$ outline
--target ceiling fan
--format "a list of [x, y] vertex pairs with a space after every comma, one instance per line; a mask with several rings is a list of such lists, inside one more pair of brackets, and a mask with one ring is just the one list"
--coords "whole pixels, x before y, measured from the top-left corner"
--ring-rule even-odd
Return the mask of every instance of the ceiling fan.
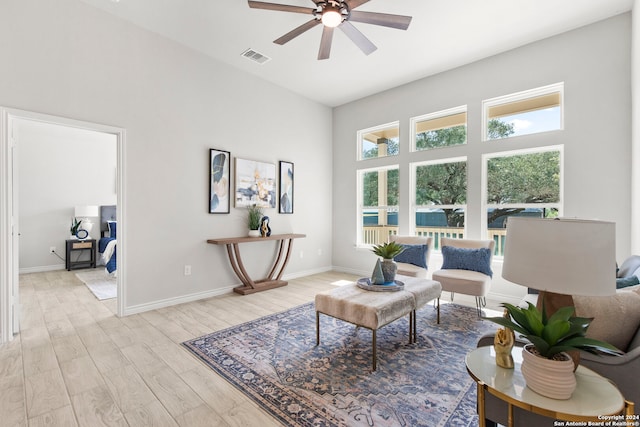
[[313, 19], [303, 24], [275, 40], [274, 43], [282, 45], [319, 24], [324, 24], [318, 56], [318, 60], [329, 59], [334, 29], [338, 26], [367, 56], [378, 48], [349, 21], [366, 23], [404, 30], [408, 28], [412, 18], [408, 16], [360, 11], [353, 10], [370, 0], [343, 0], [313, 1], [316, 7], [310, 8], [306, 7], [263, 2], [249, 0], [248, 3], [250, 8], [280, 11], [313, 15]]

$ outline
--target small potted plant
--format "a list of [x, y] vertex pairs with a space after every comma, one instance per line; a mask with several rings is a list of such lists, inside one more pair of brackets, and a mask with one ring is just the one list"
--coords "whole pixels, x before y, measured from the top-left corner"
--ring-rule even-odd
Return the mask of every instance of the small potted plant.
[[260, 227], [263, 214], [262, 208], [254, 204], [247, 207], [248, 213], [248, 222], [247, 222], [249, 230], [249, 237], [260, 237]]
[[523, 352], [522, 373], [529, 388], [541, 395], [557, 399], [568, 399], [571, 395], [576, 386], [574, 361], [566, 351], [582, 350], [596, 354], [602, 353], [614, 355], [622, 355], [621, 351], [606, 342], [585, 337], [588, 328], [593, 318], [573, 317], [575, 308], [570, 306], [559, 309], [548, 318], [543, 304], [542, 311], [538, 310], [533, 304], [529, 303], [527, 308], [518, 307], [504, 302], [502, 306], [506, 308], [509, 316], [499, 317], [487, 317], [486, 319], [511, 329], [520, 334], [531, 343], [524, 345]]
[[397, 270], [397, 265], [393, 258], [403, 252], [404, 248], [402, 245], [392, 241], [387, 243], [374, 245], [372, 249], [373, 253], [383, 258], [381, 265], [383, 277], [385, 283], [394, 283], [395, 277]]

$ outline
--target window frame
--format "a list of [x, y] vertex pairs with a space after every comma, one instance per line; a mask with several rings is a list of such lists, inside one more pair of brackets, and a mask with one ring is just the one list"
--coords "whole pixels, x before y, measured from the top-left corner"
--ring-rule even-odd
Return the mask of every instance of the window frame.
[[[564, 81], [548, 85], [488, 99], [482, 101], [481, 141], [485, 142], [496, 141], [500, 141], [506, 139], [548, 132], [564, 131]], [[487, 134], [488, 132], [489, 109], [501, 105], [525, 100], [555, 93], [558, 93], [560, 98], [560, 128], [547, 131], [537, 132], [521, 135], [516, 135], [508, 137], [496, 139], [489, 139]]]
[[[481, 202], [481, 224], [480, 233], [483, 239], [488, 239], [488, 209], [497, 207], [530, 208], [557, 208], [559, 217], [563, 216], [564, 200], [564, 144], [559, 145], [544, 146], [487, 153], [482, 154], [482, 159]], [[559, 151], [559, 167], [560, 171], [559, 182], [559, 202], [555, 203], [524, 203], [500, 204], [488, 203], [488, 161], [494, 158], [515, 156], [548, 152]], [[502, 255], [494, 254], [494, 258], [503, 259]]]
[[[410, 152], [423, 152], [427, 151], [453, 147], [463, 145], [468, 145], [468, 107], [467, 104], [418, 116], [410, 117]], [[467, 130], [466, 136], [464, 144], [461, 144], [450, 146], [437, 147], [429, 149], [418, 149], [417, 146], [416, 130], [418, 123], [425, 121], [437, 119], [455, 115], [463, 113], [466, 115], [465, 120], [465, 127]]]
[[[357, 226], [356, 241], [356, 247], [361, 248], [372, 248], [374, 244], [365, 243], [363, 234], [364, 230], [364, 209], [371, 209], [384, 210], [395, 209], [400, 216], [400, 204], [391, 206], [389, 205], [364, 206], [364, 196], [363, 192], [364, 176], [367, 173], [394, 170], [398, 170], [398, 175], [400, 172], [400, 165], [396, 163], [388, 165], [369, 168], [356, 169], [357, 179], [357, 199], [356, 222]], [[398, 176], [399, 191], [398, 198], [400, 201], [400, 176]], [[380, 203], [379, 198], [377, 203]]]
[[[366, 161], [374, 159], [385, 158], [397, 158], [400, 154], [400, 120], [394, 121], [368, 128], [362, 129], [357, 131], [356, 157], [357, 161]], [[398, 156], [390, 155], [367, 158], [363, 158], [363, 139], [365, 134], [373, 133], [382, 130], [393, 127], [395, 126], [398, 131]]]

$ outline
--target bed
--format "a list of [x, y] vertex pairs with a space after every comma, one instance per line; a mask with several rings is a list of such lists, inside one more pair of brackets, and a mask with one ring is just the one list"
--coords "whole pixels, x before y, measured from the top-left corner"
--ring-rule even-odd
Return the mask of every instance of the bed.
[[107, 272], [110, 275], [117, 276], [116, 254], [117, 234], [116, 207], [115, 205], [110, 205], [108, 206], [100, 206], [100, 227], [101, 237], [98, 242], [98, 251], [100, 255], [100, 264], [104, 264]]

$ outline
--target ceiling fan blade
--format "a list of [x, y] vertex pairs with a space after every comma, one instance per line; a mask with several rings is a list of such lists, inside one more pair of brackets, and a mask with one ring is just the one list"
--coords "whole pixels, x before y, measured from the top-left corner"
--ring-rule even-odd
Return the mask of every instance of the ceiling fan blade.
[[334, 29], [333, 27], [324, 26], [317, 60], [329, 59], [331, 47]]
[[404, 30], [407, 29], [412, 19], [411, 16], [398, 15], [363, 11], [351, 11], [349, 20], [359, 22], [383, 26]]
[[282, 36], [274, 41], [274, 43], [281, 45], [286, 43], [310, 29], [314, 27], [320, 23], [320, 20], [313, 19], [305, 23]]
[[313, 14], [316, 9], [315, 8], [299, 7], [301, 6], [284, 5], [280, 4], [263, 2], [248, 0], [248, 4], [250, 8], [262, 9], [289, 12], [307, 14]]
[[362, 51], [366, 55], [368, 55], [375, 51], [377, 48], [373, 43], [348, 21], [344, 21], [339, 27]]
[[348, 0], [347, 3], [350, 9], [351, 10], [352, 10], [368, 2], [370, 0]]

